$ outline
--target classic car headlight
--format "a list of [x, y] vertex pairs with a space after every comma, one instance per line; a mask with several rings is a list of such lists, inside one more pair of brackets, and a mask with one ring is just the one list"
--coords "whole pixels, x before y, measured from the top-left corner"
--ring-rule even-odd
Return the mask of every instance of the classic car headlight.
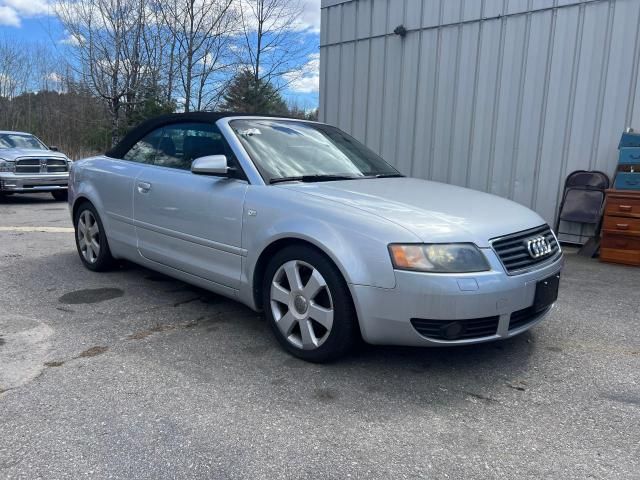
[[438, 273], [462, 273], [488, 271], [490, 268], [485, 256], [474, 244], [468, 243], [453, 244], [390, 244], [389, 249], [394, 268], [402, 270], [408, 270]]
[[11, 161], [0, 159], [0, 172], [14, 172], [15, 170], [15, 163]]

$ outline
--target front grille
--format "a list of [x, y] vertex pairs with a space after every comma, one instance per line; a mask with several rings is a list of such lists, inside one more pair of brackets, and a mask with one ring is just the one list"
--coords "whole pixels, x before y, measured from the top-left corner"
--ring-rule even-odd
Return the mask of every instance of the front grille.
[[16, 173], [29, 173], [27, 174], [36, 173], [40, 173], [41, 169], [40, 164], [40, 158], [34, 158], [32, 159], [25, 159], [17, 160], [15, 170]]
[[[546, 262], [558, 256], [560, 252], [560, 247], [553, 233], [548, 225], [544, 225], [528, 230], [519, 232], [493, 240], [491, 245], [509, 274], [514, 274], [520, 271], [528, 269], [533, 266]], [[544, 237], [551, 247], [550, 252], [537, 258], [532, 257], [528, 248], [528, 241], [539, 237]]]
[[538, 319], [538, 318], [546, 313], [551, 307], [547, 307], [547, 308], [541, 311], [536, 311], [534, 307], [532, 306], [521, 310], [513, 312], [510, 317], [509, 327], [509, 331], [519, 328]]
[[41, 174], [60, 173], [64, 173], [68, 171], [68, 165], [66, 160], [55, 158], [25, 158], [16, 160], [15, 173], [20, 174]]
[[62, 159], [47, 159], [47, 173], [60, 173], [67, 172], [68, 170], [67, 162]]
[[411, 319], [411, 323], [416, 330], [422, 335], [429, 338], [448, 341], [487, 337], [495, 335], [497, 331], [499, 320], [499, 316], [488, 317], [462, 320], [453, 320]]

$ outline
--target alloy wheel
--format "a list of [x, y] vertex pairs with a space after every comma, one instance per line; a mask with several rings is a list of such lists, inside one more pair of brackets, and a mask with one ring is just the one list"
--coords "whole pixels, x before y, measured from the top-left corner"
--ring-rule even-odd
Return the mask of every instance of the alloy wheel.
[[96, 262], [100, 253], [100, 232], [98, 223], [93, 213], [89, 210], [85, 210], [79, 215], [77, 229], [77, 236], [79, 248], [82, 255], [88, 263], [93, 264]]
[[331, 294], [326, 281], [320, 272], [308, 263], [298, 260], [293, 260], [285, 263], [279, 267], [272, 280], [270, 296], [272, 313], [278, 328], [285, 338], [295, 347], [306, 350], [312, 350], [322, 345], [330, 335], [333, 324], [334, 310]]

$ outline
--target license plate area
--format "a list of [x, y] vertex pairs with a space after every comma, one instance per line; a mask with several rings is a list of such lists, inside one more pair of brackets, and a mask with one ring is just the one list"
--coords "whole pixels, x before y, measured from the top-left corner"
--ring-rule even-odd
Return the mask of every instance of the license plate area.
[[540, 312], [546, 309], [550, 306], [557, 300], [560, 280], [560, 275], [559, 273], [538, 282], [537, 281], [533, 307], [536, 312]]

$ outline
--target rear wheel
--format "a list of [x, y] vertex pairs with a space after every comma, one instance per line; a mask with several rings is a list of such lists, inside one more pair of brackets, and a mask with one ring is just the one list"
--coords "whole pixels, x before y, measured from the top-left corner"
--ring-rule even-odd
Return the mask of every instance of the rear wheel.
[[97, 212], [91, 203], [86, 202], [79, 207], [76, 214], [74, 223], [75, 229], [76, 246], [81, 260], [86, 267], [93, 271], [104, 271], [109, 269], [112, 265], [114, 261], [109, 248], [103, 225]]
[[68, 197], [68, 191], [66, 190], [57, 190], [59, 191], [55, 191], [51, 192], [51, 194], [56, 201], [67, 201]]
[[296, 357], [313, 362], [326, 362], [334, 360], [346, 354], [352, 347], [357, 337], [357, 321], [351, 298], [346, 283], [338, 269], [326, 256], [311, 247], [301, 246], [293, 246], [282, 250], [275, 255], [267, 266], [263, 288], [263, 302], [265, 313], [278, 340], [285, 349]]

